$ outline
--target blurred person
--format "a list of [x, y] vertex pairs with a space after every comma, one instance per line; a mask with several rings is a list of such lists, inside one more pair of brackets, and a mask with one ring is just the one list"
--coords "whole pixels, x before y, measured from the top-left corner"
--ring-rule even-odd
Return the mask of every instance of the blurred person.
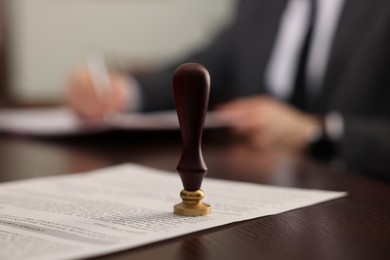
[[212, 85], [210, 98], [211, 106], [221, 112], [220, 118], [232, 124], [235, 133], [246, 137], [251, 144], [264, 152], [279, 149], [294, 154], [307, 154], [318, 159], [341, 162], [350, 169], [390, 179], [390, 131], [390, 47], [390, 2], [385, 0], [244, 0], [238, 4], [235, 22], [218, 36], [210, 46], [185, 58], [170, 66], [150, 74], [133, 79], [131, 75], [112, 74], [110, 90], [105, 96], [97, 95], [87, 70], [83, 68], [77, 70], [72, 76], [67, 89], [67, 100], [71, 107], [82, 116], [99, 117], [108, 112], [120, 112], [128, 110], [153, 111], [174, 108], [171, 88], [173, 72], [178, 65], [185, 62], [196, 62], [204, 65], [210, 72]]

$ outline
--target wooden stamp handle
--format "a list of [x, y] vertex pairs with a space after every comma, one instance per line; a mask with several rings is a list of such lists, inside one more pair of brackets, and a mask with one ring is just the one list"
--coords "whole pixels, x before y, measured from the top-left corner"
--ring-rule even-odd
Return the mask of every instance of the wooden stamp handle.
[[204, 123], [206, 113], [208, 104], [210, 88], [210, 77], [206, 68], [199, 64], [192, 63], [188, 63], [182, 65], [176, 69], [173, 79], [173, 89], [176, 107], [182, 136], [182, 153], [180, 161], [177, 167], [177, 170], [180, 176], [185, 190], [192, 191], [200, 189], [203, 179], [207, 172], [207, 168], [204, 161], [201, 149], [201, 142]]

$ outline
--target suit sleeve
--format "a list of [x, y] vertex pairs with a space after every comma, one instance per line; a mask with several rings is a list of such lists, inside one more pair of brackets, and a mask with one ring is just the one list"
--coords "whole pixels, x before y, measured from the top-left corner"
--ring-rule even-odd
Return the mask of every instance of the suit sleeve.
[[390, 119], [377, 119], [348, 116], [343, 116], [344, 120], [344, 133], [339, 145], [338, 153], [339, 157], [346, 165], [349, 169], [387, 180], [390, 180]]
[[172, 91], [172, 80], [173, 74], [176, 68], [183, 63], [192, 62], [201, 64], [207, 68], [210, 74], [212, 87], [211, 90], [210, 103], [215, 103], [223, 97], [221, 89], [227, 85], [229, 81], [230, 69], [229, 55], [227, 49], [230, 42], [230, 30], [224, 32], [207, 48], [172, 64], [164, 69], [137, 78], [141, 88], [142, 104], [142, 110], [145, 111], [162, 110], [173, 109], [174, 105]]
[[245, 15], [253, 6], [256, 1], [239, 1], [236, 10], [236, 17], [234, 23], [219, 34], [213, 42], [208, 47], [180, 60], [161, 70], [141, 77], [137, 77], [141, 87], [142, 103], [143, 105], [142, 110], [147, 111], [173, 109], [174, 105], [172, 93], [172, 77], [176, 68], [183, 63], [190, 62], [200, 63], [208, 69], [211, 77], [210, 107], [216, 104], [231, 98], [232, 89], [234, 88], [234, 79], [235, 71], [234, 67], [235, 63], [234, 57], [235, 47], [239, 33], [242, 28], [240, 28], [241, 20], [245, 19]]

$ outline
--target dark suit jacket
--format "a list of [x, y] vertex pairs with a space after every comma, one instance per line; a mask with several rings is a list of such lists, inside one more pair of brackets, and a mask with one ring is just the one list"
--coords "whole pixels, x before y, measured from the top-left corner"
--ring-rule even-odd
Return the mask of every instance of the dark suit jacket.
[[[345, 122], [344, 136], [340, 142], [338, 157], [351, 169], [370, 174], [375, 174], [390, 179], [390, 0], [346, 0], [332, 48], [328, 65], [320, 94], [310, 100], [306, 111], [317, 114], [325, 114], [331, 111], [341, 112]], [[221, 34], [209, 47], [185, 59], [180, 62], [197, 62], [203, 64], [210, 72], [212, 83], [211, 104], [229, 100], [233, 98], [262, 94], [267, 92], [264, 82], [264, 72], [272, 50], [280, 19], [288, 0], [244, 0], [239, 4], [235, 23]], [[139, 79], [143, 89], [144, 105], [145, 110], [166, 109], [173, 108], [171, 85], [173, 71], [179, 62], [175, 66]]]

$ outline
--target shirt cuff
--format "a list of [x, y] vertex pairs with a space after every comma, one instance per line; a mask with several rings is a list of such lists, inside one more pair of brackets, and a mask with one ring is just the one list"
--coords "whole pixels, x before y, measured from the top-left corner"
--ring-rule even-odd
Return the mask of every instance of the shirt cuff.
[[325, 116], [324, 121], [324, 130], [327, 136], [333, 141], [338, 142], [342, 137], [344, 133], [344, 121], [342, 115], [338, 112], [333, 111]]

